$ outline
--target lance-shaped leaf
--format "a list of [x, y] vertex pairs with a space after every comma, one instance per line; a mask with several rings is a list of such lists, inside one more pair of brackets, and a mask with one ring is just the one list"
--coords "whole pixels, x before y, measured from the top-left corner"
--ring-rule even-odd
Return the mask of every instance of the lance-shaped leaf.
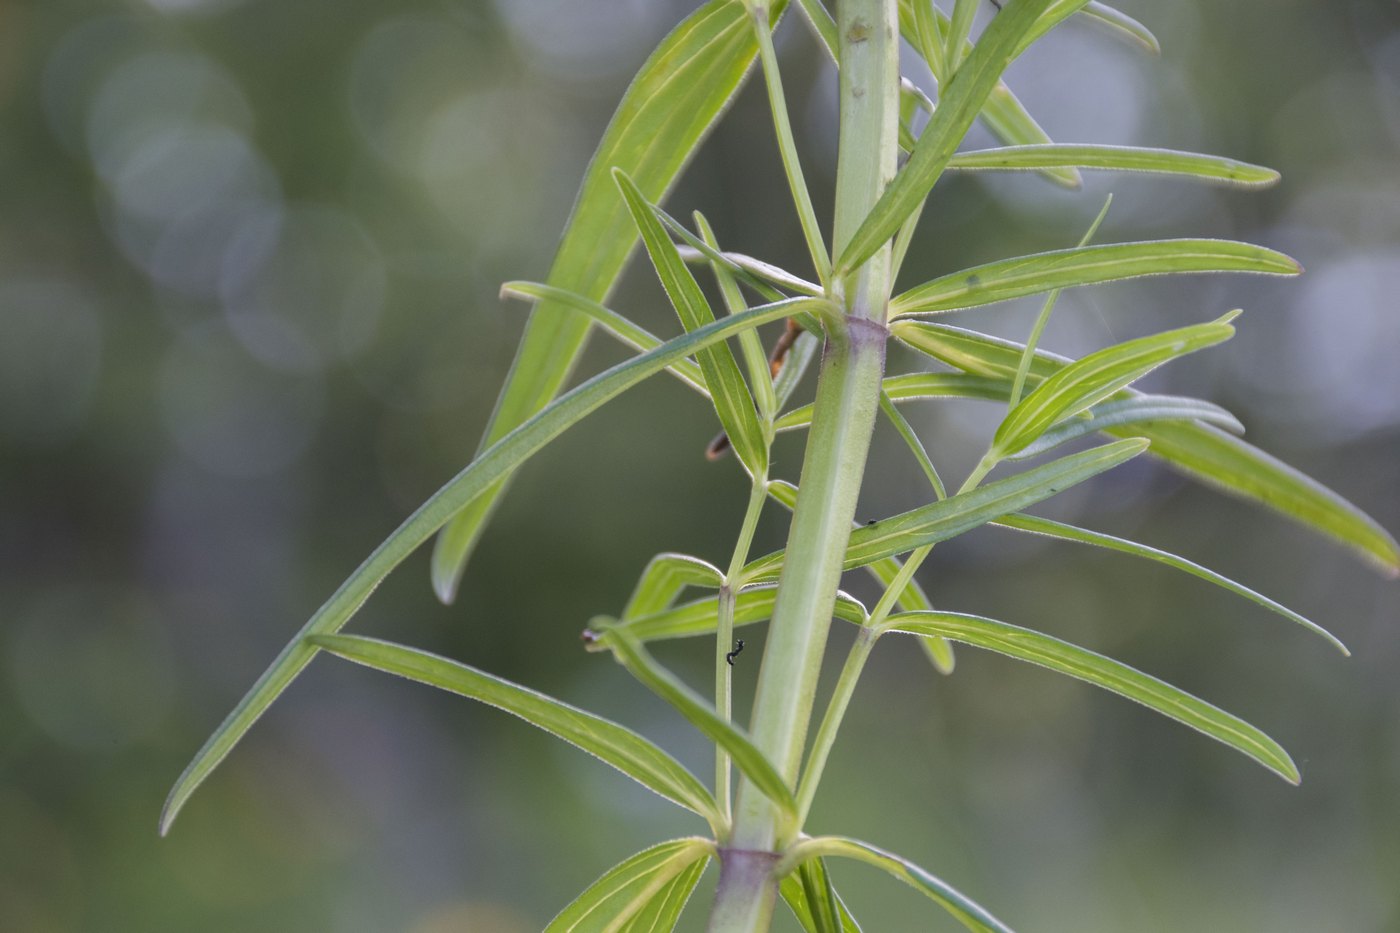
[[[1148, 446], [1146, 441], [1130, 438], [1071, 455], [1033, 469], [859, 528], [851, 533], [843, 567], [848, 570], [884, 558], [949, 539], [981, 525], [1045, 499], [1140, 454]], [[744, 581], [774, 580], [781, 571], [786, 551], [779, 550], [751, 562], [742, 573]]]
[[[548, 277], [548, 284], [605, 302], [635, 244], [631, 220], [610, 176], [613, 168], [626, 170], [648, 200], [662, 201], [705, 136], [732, 99], [758, 53], [751, 19], [742, 0], [709, 0], [669, 33], [639, 70], [620, 103], [589, 166]], [[589, 331], [589, 319], [564, 312], [545, 301], [531, 316], [481, 445], [483, 452], [554, 398], [568, 379]], [[467, 560], [510, 476], [459, 514], [440, 537], [431, 562], [434, 591], [443, 602], [452, 602]], [[772, 20], [776, 23], [786, 3], [773, 3]]]
[[1219, 272], [1239, 272], [1280, 275], [1297, 275], [1302, 268], [1292, 259], [1279, 252], [1248, 243], [1209, 239], [1179, 239], [1078, 247], [1044, 252], [975, 266], [933, 280], [901, 294], [890, 302], [893, 317], [958, 310], [1055, 290], [1154, 275]]
[[[921, 0], [901, 0], [899, 14], [902, 34], [911, 46], [923, 54], [935, 81], [941, 85], [949, 80], [941, 37], [950, 28], [949, 17], [936, 6]], [[983, 125], [1000, 141], [1009, 145], [1049, 143], [1050, 138], [1004, 81], [999, 80], [984, 102], [979, 118]], [[1041, 174], [1059, 185], [1073, 189], [1081, 187], [1082, 179], [1074, 168], [1051, 167]], [[970, 43], [964, 43], [961, 57], [966, 58], [972, 47]]]
[[986, 170], [1012, 171], [1072, 167], [1077, 169], [1161, 174], [1242, 187], [1263, 187], [1277, 182], [1280, 176], [1275, 170], [1245, 162], [1218, 156], [1164, 149], [1119, 146], [1046, 143], [959, 152], [950, 159], [949, 169], [969, 171]]
[[626, 924], [619, 928], [619, 933], [672, 933], [690, 897], [707, 867], [709, 859], [708, 855], [691, 863], [659, 890]]
[[[1185, 474], [1234, 495], [1257, 501], [1352, 548], [1388, 576], [1400, 575], [1400, 546], [1386, 530], [1351, 503], [1319, 483], [1246, 442], [1209, 425], [1186, 422], [1163, 422], [1108, 429], [1110, 434], [1122, 433], [1151, 439], [1151, 453]], [[891, 326], [892, 334], [908, 345], [965, 372], [993, 378], [1013, 375], [1024, 349], [1022, 345], [958, 328], [922, 322], [900, 321]], [[1027, 383], [1034, 385], [1070, 363], [1065, 358], [1037, 350]], [[1125, 398], [1137, 395], [1131, 390], [1125, 390]]]
[[1113, 395], [1166, 362], [1228, 340], [1236, 332], [1229, 323], [1239, 312], [1232, 312], [1216, 321], [1152, 335], [1118, 344], [1090, 354], [1066, 366], [1047, 378], [1008, 413], [993, 436], [992, 456], [999, 459], [1018, 452], [1059, 421], [1077, 414]]
[[[631, 637], [642, 643], [712, 634], [717, 630], [718, 597], [707, 597], [647, 614], [625, 615], [619, 620], [601, 616], [593, 618], [583, 636], [587, 649], [591, 651], [607, 650], [611, 647], [609, 632], [624, 628]], [[776, 585], [765, 584], [744, 588], [736, 595], [733, 624], [737, 627], [761, 622], [771, 618], [777, 595]], [[862, 603], [843, 591], [838, 591], [833, 616], [858, 625], [864, 624], [868, 617], [868, 612]]]
[[839, 278], [855, 269], [884, 245], [926, 198], [1015, 54], [1018, 43], [1053, 0], [1016, 0], [996, 16], [954, 78], [941, 89], [939, 104], [907, 161], [847, 243], [839, 246], [840, 253], [834, 274]]
[[[579, 312], [587, 316], [620, 342], [641, 352], [649, 351], [661, 345], [662, 340], [620, 314], [581, 295], [540, 283], [513, 281], [501, 285], [501, 297], [514, 297], [537, 302], [549, 301]], [[706, 398], [710, 397], [698, 364], [689, 359], [682, 359], [666, 370]]]
[[307, 636], [338, 632], [366, 601], [382, 580], [463, 508], [490, 491], [502, 479], [573, 424], [629, 388], [704, 347], [771, 320], [782, 319], [812, 304], [813, 299], [794, 299], [729, 317], [673, 339], [652, 351], [619, 364], [589, 380], [557, 399], [491, 446], [424, 503], [377, 548], [303, 626], [204, 745], [174, 785], [164, 807], [160, 825], [163, 834], [195, 790], [319, 650], [304, 641]]
[[670, 606], [683, 589], [689, 586], [717, 589], [723, 584], [723, 574], [718, 568], [698, 558], [678, 553], [664, 553], [656, 556], [649, 562], [622, 613], [623, 620], [653, 614]]
[[[768, 449], [755, 409], [755, 403], [732, 352], [726, 344], [718, 344], [697, 352], [697, 359], [719, 418], [735, 452], [753, 475], [763, 475], [767, 472]], [[714, 321], [715, 317], [703, 293], [650, 204], [626, 174], [618, 170], [614, 174], [658, 275], [686, 331], [693, 331]]]
[[861, 933], [861, 928], [852, 916], [832, 884], [823, 859], [815, 858], [803, 862], [797, 870], [783, 877], [778, 892], [807, 933]]
[[1138, 397], [1117, 399], [1097, 405], [1083, 417], [1060, 422], [1008, 458], [1014, 460], [1036, 456], [1067, 442], [1092, 433], [1162, 421], [1196, 421], [1219, 426], [1236, 434], [1243, 433], [1244, 427], [1233, 414], [1218, 405], [1195, 398], [1161, 395], [1143, 395]]
[[849, 858], [875, 866], [904, 882], [937, 903], [970, 930], [980, 933], [1011, 933], [1010, 929], [986, 910], [953, 887], [910, 861], [864, 842], [844, 837], [822, 836], [803, 840], [789, 849], [784, 861], [794, 863], [825, 856]]
[[[771, 369], [758, 334], [753, 331], [746, 331], [738, 339], [760, 416], [765, 427], [777, 416], [778, 402], [773, 390]], [[734, 273], [720, 255], [711, 260], [711, 266], [727, 310], [732, 314], [748, 309]], [[719, 254], [718, 244], [712, 229], [704, 216], [697, 210], [693, 216], [705, 244]], [[783, 297], [779, 293], [769, 300]]]
[[1251, 601], [1296, 623], [1326, 639], [1344, 655], [1349, 656], [1350, 652], [1340, 640], [1324, 628], [1283, 605], [1216, 572], [1177, 555], [1130, 540], [1026, 514], [1006, 515], [995, 522], [997, 526], [1112, 550], [1153, 561], [1195, 576]]
[[1081, 15], [1106, 29], [1113, 35], [1130, 43], [1153, 55], [1161, 54], [1160, 44], [1155, 35], [1142, 23], [1130, 16], [1097, 0], [1092, 0], [1080, 10]]
[[1021, 37], [1020, 44], [1014, 54], [1018, 55], [1025, 51], [1029, 46], [1057, 26], [1086, 7], [1088, 0], [1054, 0], [1044, 12], [1034, 26]]
[[684, 838], [657, 844], [623, 861], [607, 872], [555, 917], [546, 928], [545, 933], [600, 933], [625, 929], [624, 925], [641, 911], [676, 878], [683, 877], [698, 863], [701, 872], [713, 852], [713, 842], [698, 838]]
[[727, 751], [735, 764], [754, 785], [789, 817], [796, 816], [796, 803], [791, 790], [772, 764], [741, 730], [718, 715], [712, 706], [649, 655], [643, 646], [622, 627], [607, 632], [608, 646], [622, 665], [642, 683], [669, 703], [700, 731]]
[[983, 617], [951, 613], [910, 613], [889, 617], [883, 630], [920, 635], [937, 635], [1033, 663], [1101, 687], [1135, 701], [1238, 750], [1295, 785], [1300, 780], [1297, 768], [1284, 750], [1271, 738], [1242, 720], [1171, 685], [1117, 661], [1041, 633]]
[[705, 818], [714, 827], [724, 824], [713, 797], [703, 784], [666, 752], [633, 731], [594, 714], [461, 663], [421, 650], [368, 637], [341, 635], [310, 636], [309, 643], [348, 660], [491, 705], [516, 716], [600, 759], [659, 795]]

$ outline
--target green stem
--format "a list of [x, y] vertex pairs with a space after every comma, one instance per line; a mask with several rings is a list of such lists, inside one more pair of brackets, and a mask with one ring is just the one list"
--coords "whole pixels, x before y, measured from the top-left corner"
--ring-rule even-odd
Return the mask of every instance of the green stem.
[[[829, 318], [811, 425], [779, 589], [760, 671], [750, 730], [751, 738], [791, 786], [796, 786], [837, 589], [877, 411], [885, 358], [890, 252], [888, 244], [841, 281], [828, 283], [831, 294], [842, 302], [844, 315]], [[898, 119], [897, 0], [842, 0], [838, 8], [841, 115], [834, 240], [839, 247], [850, 239], [896, 172]], [[769, 928], [779, 880], [770, 871], [758, 883], [745, 868], [761, 855], [779, 853], [801, 832], [750, 781], [740, 779], [729, 848], [721, 851], [722, 871], [709, 926], [711, 933], [761, 933]]]
[[772, 30], [766, 6], [752, 10], [761, 63], [769, 98], [780, 154], [804, 235], [820, 284], [828, 286], [831, 272], [830, 259], [815, 213], [797, 152], [772, 39]]
[[[747, 560], [756, 527], [768, 494], [768, 483], [766, 475], [755, 476], [745, 515], [724, 583], [719, 591], [715, 668], [715, 704], [719, 716], [728, 723], [732, 718], [732, 666], [728, 661], [733, 635], [736, 596], [734, 582], [738, 579]], [[729, 755], [722, 746], [716, 745], [715, 795], [726, 824], [731, 820], [731, 767]]]

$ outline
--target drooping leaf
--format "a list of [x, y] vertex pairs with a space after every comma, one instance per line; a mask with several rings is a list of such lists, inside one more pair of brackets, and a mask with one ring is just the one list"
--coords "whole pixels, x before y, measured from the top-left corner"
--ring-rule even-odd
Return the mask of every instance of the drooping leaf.
[[1005, 457], [1020, 451], [1057, 423], [1089, 408], [1118, 392], [1164, 363], [1225, 341], [1236, 332], [1229, 322], [1237, 315], [1236, 311], [1210, 323], [1195, 325], [1124, 342], [1090, 354], [1066, 366], [1044, 380], [1007, 414], [995, 433], [992, 448], [996, 456]]
[[1342, 642], [1327, 630], [1283, 605], [1216, 572], [1177, 555], [1133, 541], [1046, 519], [1024, 514], [1006, 515], [994, 522], [997, 526], [1112, 550], [1153, 561], [1183, 571], [1251, 601], [1296, 623], [1321, 636], [1332, 644], [1345, 656], [1351, 653]]
[[[1140, 454], [1148, 446], [1145, 440], [1123, 440], [1071, 455], [1033, 469], [859, 528], [851, 533], [843, 565], [847, 570], [950, 538], [1049, 497]], [[743, 569], [743, 580], [753, 582], [776, 579], [781, 570], [786, 551], [780, 550], [753, 561]]]
[[[661, 201], [738, 89], [758, 53], [750, 18], [741, 0], [709, 0], [671, 31], [644, 63], [622, 99], [589, 166], [547, 279], [550, 285], [605, 302], [636, 242], [628, 213], [610, 177], [614, 167], [626, 171], [649, 201]], [[589, 321], [545, 302], [533, 312], [479, 450], [484, 451], [553, 399], [567, 381], [589, 331]], [[509, 478], [508, 472], [496, 486], [465, 508], [440, 536], [431, 562], [435, 594], [445, 603], [452, 602], [468, 558]], [[786, 3], [780, 0], [771, 7], [775, 24]]]
[[[501, 288], [501, 297], [514, 297], [539, 302], [548, 301], [584, 314], [625, 345], [644, 353], [661, 345], [662, 340], [620, 314], [581, 295], [539, 283], [514, 281], [505, 283]], [[710, 396], [698, 365], [691, 359], [681, 359], [666, 370], [708, 400]]]
[[684, 838], [657, 844], [623, 861], [608, 871], [556, 916], [546, 928], [545, 933], [601, 933], [625, 929], [624, 924], [644, 908], [676, 878], [683, 877], [698, 863], [701, 871], [713, 852], [713, 843], [706, 839]]
[[717, 589], [723, 584], [723, 574], [718, 568], [698, 558], [678, 553], [663, 553], [656, 556], [649, 562], [622, 613], [623, 620], [658, 612], [670, 606], [682, 590], [689, 586]]
[[950, 159], [949, 169], [966, 171], [989, 170], [1040, 170], [1070, 167], [1078, 169], [1162, 174], [1243, 187], [1263, 187], [1277, 182], [1280, 176], [1272, 169], [1224, 157], [1163, 149], [1120, 146], [1045, 143], [958, 152]]
[[165, 833], [190, 796], [319, 650], [305, 643], [306, 636], [332, 634], [344, 626], [387, 575], [465, 506], [491, 491], [499, 481], [568, 428], [627, 389], [702, 348], [769, 321], [782, 319], [811, 304], [815, 299], [794, 299], [735, 315], [673, 339], [654, 350], [614, 366], [555, 400], [487, 449], [408, 517], [360, 566], [313, 615], [206, 742], [172, 788], [161, 817], [161, 832]]
[[1114, 692], [1195, 729], [1239, 751], [1296, 785], [1300, 777], [1291, 759], [1279, 745], [1255, 727], [1171, 685], [1112, 659], [1035, 631], [977, 616], [938, 612], [902, 614], [888, 618], [884, 630], [920, 635], [935, 634], [1042, 666]]
[[618, 724], [548, 696], [455, 661], [422, 650], [362, 636], [326, 635], [308, 637], [309, 644], [356, 663], [473, 699], [508, 712], [598, 758], [659, 795], [705, 818], [714, 827], [722, 824], [717, 805], [703, 784], [667, 753], [642, 736]]
[[1042, 434], [1035, 440], [1008, 458], [1014, 460], [1036, 456], [1067, 442], [1089, 434], [1121, 427], [1127, 428], [1163, 421], [1193, 421], [1216, 425], [1237, 434], [1244, 431], [1243, 425], [1230, 412], [1212, 403], [1194, 398], [1162, 395], [1142, 395], [1138, 397], [1117, 399], [1099, 404], [1086, 413], [1086, 417], [1062, 421]]
[[1092, 246], [1051, 251], [974, 266], [933, 280], [895, 297], [891, 303], [891, 317], [939, 313], [984, 305], [1048, 291], [1154, 275], [1218, 272], [1239, 272], [1296, 276], [1302, 268], [1285, 254], [1252, 244], [1213, 239], [1177, 239]]
[[929, 193], [1015, 54], [1017, 45], [1053, 0], [1017, 0], [995, 17], [954, 78], [941, 89], [939, 104], [909, 158], [848, 242], [841, 246], [834, 273], [838, 279], [858, 267], [886, 243]]
[[[756, 402], [728, 345], [721, 343], [697, 352], [697, 359], [718, 416], [733, 448], [752, 475], [767, 475], [768, 447], [756, 414]], [[614, 174], [657, 273], [686, 331], [691, 332], [714, 321], [715, 317], [703, 293], [650, 204], [626, 174], [618, 170]]]
[[825, 856], [849, 858], [875, 866], [904, 882], [937, 903], [967, 928], [978, 933], [1011, 933], [1010, 929], [987, 911], [947, 883], [904, 858], [855, 839], [832, 836], [822, 836], [801, 841], [791, 848], [786, 858], [792, 862]]
[[[1213, 426], [1188, 422], [1159, 422], [1109, 429], [1108, 433], [1141, 436], [1152, 440], [1151, 454], [1186, 474], [1233, 495], [1257, 501], [1350, 547], [1388, 576], [1400, 575], [1400, 545], [1383, 527], [1341, 496], [1268, 454]], [[910, 346], [967, 373], [994, 378], [1012, 375], [1024, 348], [1020, 344], [945, 325], [901, 320], [890, 327], [893, 335]], [[1070, 363], [1064, 358], [1039, 350], [1027, 381], [1034, 385]], [[1124, 397], [1135, 397], [1133, 390], [1125, 390]]]
[[643, 646], [622, 627], [607, 631], [607, 644], [619, 662], [642, 683], [670, 704], [698, 729], [728, 752], [737, 768], [766, 796], [790, 817], [796, 815], [796, 803], [791, 790], [772, 764], [739, 728], [721, 718], [712, 706], [649, 655]]
[[1022, 35], [1019, 47], [1015, 50], [1015, 55], [1021, 54], [1033, 43], [1060, 24], [1085, 8], [1089, 0], [1054, 0], [1039, 18], [1032, 28]]

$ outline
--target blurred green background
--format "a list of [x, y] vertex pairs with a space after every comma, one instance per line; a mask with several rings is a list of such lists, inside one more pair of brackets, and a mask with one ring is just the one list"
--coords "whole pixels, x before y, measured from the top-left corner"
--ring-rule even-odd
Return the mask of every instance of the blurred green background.
[[[318, 660], [199, 793], [165, 841], [154, 832], [163, 795], [191, 755], [300, 623], [398, 521], [470, 457], [509, 364], [526, 312], [495, 299], [501, 279], [542, 277], [589, 154], [633, 69], [692, 4], [667, 0], [125, 0], [0, 0], [0, 931], [531, 931], [605, 868], [651, 841], [703, 828], [598, 763], [497, 712], [329, 659]], [[1396, 586], [1287, 522], [1137, 462], [1051, 503], [1047, 512], [1174, 550], [1238, 578], [1333, 628], [1355, 651], [1351, 660], [1261, 609], [1156, 566], [983, 529], [939, 550], [921, 576], [939, 604], [1038, 628], [1117, 656], [1253, 720], [1289, 747], [1305, 776], [1297, 790], [1215, 743], [1091, 688], [967, 648], [952, 678], [937, 678], [911, 642], [882, 645], [858, 693], [811, 823], [912, 856], [1026, 931], [1400, 931], [1400, 652]], [[1067, 354], [1246, 307], [1235, 341], [1153, 376], [1152, 387], [1212, 397], [1240, 415], [1253, 438], [1400, 530], [1400, 6], [1390, 0], [1123, 1], [1163, 39], [1164, 56], [1150, 59], [1085, 25], [1069, 24], [1015, 65], [1009, 79], [1054, 137], [1216, 151], [1280, 168], [1283, 184], [1255, 194], [1131, 177], [1094, 177], [1076, 194], [1021, 175], [947, 178], [926, 214], [906, 281], [980, 261], [1074, 243], [1109, 191], [1117, 195], [1100, 240], [1203, 234], [1251, 239], [1293, 253], [1309, 270], [1296, 282], [1229, 277], [1140, 281], [1065, 295], [1045, 344]], [[352, 628], [427, 647], [625, 721], [708, 774], [707, 746], [665, 707], [577, 640], [590, 614], [617, 611], [648, 556], [669, 548], [724, 561], [747, 495], [734, 464], [700, 456], [716, 425], [690, 392], [656, 380], [591, 417], [522, 470], [450, 609], [431, 598], [423, 554], [386, 582]], [[747, 88], [670, 203], [707, 211], [725, 245], [804, 269], [762, 97]], [[827, 211], [834, 155], [834, 76], [793, 16], [779, 31], [790, 96], [819, 210]], [[938, 463], [956, 477], [976, 460], [997, 412], [977, 402], [908, 409]], [[835, 875], [869, 931], [949, 929], [915, 894], [862, 867]], [[927, 498], [916, 467], [882, 428], [861, 515], [876, 518]], [[613, 304], [667, 334], [676, 327], [648, 270], [636, 263]], [[969, 314], [967, 324], [1023, 337], [1035, 302]], [[699, 642], [665, 645], [663, 659], [703, 685], [711, 648]], [[758, 664], [758, 631], [737, 668], [742, 711]], [[801, 441], [779, 444], [777, 471], [795, 477]], [[592, 372], [621, 353], [596, 339], [583, 365]], [[757, 546], [782, 540], [776, 515]]]

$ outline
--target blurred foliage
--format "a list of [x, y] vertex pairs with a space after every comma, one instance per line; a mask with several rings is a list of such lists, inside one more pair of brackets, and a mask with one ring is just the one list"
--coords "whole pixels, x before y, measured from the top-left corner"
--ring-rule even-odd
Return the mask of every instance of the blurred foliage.
[[[496, 713], [321, 659], [218, 774], [164, 842], [154, 834], [160, 802], [184, 762], [300, 622], [368, 551], [473, 451], [524, 320], [494, 297], [499, 280], [542, 276], [587, 158], [632, 69], [687, 5], [673, 0], [402, 0], [0, 1], [0, 909], [2, 930], [532, 931], [609, 864], [654, 839], [698, 828], [596, 763]], [[1138, 464], [1056, 504], [1059, 515], [1150, 541], [1211, 565], [1314, 616], [1352, 645], [1350, 662], [1253, 606], [1154, 567], [984, 529], [939, 553], [921, 576], [940, 604], [1035, 626], [1117, 656], [1248, 717], [1285, 742], [1305, 774], [1297, 790], [1193, 734], [1088, 688], [966, 650], [952, 679], [937, 679], [917, 651], [883, 647], [858, 695], [814, 813], [926, 864], [1028, 931], [1400, 929], [1400, 731], [1395, 587], [1289, 523]], [[1241, 336], [1169, 374], [1240, 413], [1255, 441], [1315, 474], [1394, 529], [1400, 526], [1400, 161], [1400, 7], [1389, 0], [1125, 1], [1163, 39], [1164, 57], [1149, 59], [1069, 25], [1014, 67], [1009, 79], [1054, 137], [1212, 150], [1280, 168], [1285, 182], [1262, 195], [1101, 176], [1076, 195], [1022, 176], [953, 177], [933, 201], [905, 273], [911, 283], [959, 265], [1073, 243], [1110, 188], [1118, 195], [1101, 240], [1203, 233], [1259, 241], [1295, 254], [1310, 271], [1299, 283], [1216, 278], [1109, 286], [1066, 295], [1044, 344], [1068, 354], [1244, 305]], [[640, 727], [703, 772], [705, 748], [671, 712], [576, 640], [589, 615], [618, 609], [644, 560], [661, 548], [724, 555], [746, 496], [734, 466], [700, 456], [716, 427], [689, 392], [658, 381], [607, 407], [528, 466], [507, 498], [450, 610], [431, 599], [425, 554], [384, 586], [355, 627], [443, 652]], [[760, 95], [750, 87], [673, 198], [676, 213], [703, 206], [726, 246], [798, 266], [803, 253]], [[778, 37], [813, 191], [829, 191], [834, 151], [834, 75], [795, 21]], [[967, 402], [910, 411], [936, 459], [965, 471], [993, 413]], [[864, 509], [872, 517], [919, 504], [922, 479], [893, 436], [879, 436]], [[842, 886], [869, 930], [925, 929], [915, 896], [872, 873]], [[658, 332], [673, 327], [653, 281], [633, 273], [617, 300]], [[1034, 302], [975, 312], [1015, 336], [1030, 328]], [[710, 655], [684, 644], [663, 650], [666, 662], [699, 675]], [[778, 445], [779, 470], [798, 461], [793, 439]], [[762, 528], [760, 548], [781, 542], [777, 522]], [[586, 365], [617, 358], [598, 340]]]

